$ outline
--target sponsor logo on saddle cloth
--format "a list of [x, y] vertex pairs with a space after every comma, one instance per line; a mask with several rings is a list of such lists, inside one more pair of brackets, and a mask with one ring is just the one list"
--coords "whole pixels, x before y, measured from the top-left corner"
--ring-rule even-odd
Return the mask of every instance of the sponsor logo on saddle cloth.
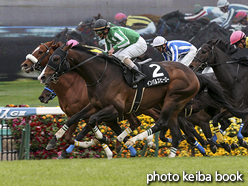
[[[137, 83], [138, 87], [148, 87], [157, 86], [155, 85], [170, 83], [170, 81], [168, 73], [160, 64], [155, 62], [151, 62], [140, 65], [139, 63], [135, 62], [135, 63], [141, 72], [142, 72], [146, 75], [145, 79], [141, 80], [138, 84]], [[128, 71], [124, 72], [124, 76], [127, 82], [130, 86], [134, 86], [132, 85], [133, 79], [133, 75], [129, 69]], [[132, 88], [137, 88], [137, 86], [135, 87]]]
[[146, 87], [157, 86], [155, 85], [170, 83], [170, 81], [168, 73], [159, 63], [152, 62], [154, 63], [149, 63], [141, 65], [141, 70], [146, 76], [146, 78], [142, 81], [144, 81], [143, 86]]

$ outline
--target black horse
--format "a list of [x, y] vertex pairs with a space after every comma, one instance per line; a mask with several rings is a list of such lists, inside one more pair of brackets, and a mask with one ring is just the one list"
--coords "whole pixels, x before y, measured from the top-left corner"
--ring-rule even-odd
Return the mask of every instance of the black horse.
[[[238, 49], [230, 44], [226, 43], [219, 39], [214, 39], [201, 46], [194, 60], [192, 61], [191, 66], [195, 72], [196, 72], [208, 66], [212, 67], [217, 78], [220, 84], [225, 91], [226, 97], [229, 101], [231, 105], [243, 111], [244, 115], [236, 116], [243, 119], [244, 127], [241, 126], [240, 130], [242, 135], [238, 135], [239, 142], [242, 146], [247, 147], [246, 143], [242, 138], [243, 136], [247, 137], [248, 133], [247, 116], [248, 100], [247, 96], [248, 90], [246, 86], [248, 82], [248, 76], [247, 72], [248, 68], [247, 63], [248, 62], [246, 56], [248, 52], [247, 49]], [[218, 125], [218, 120], [223, 117], [227, 118], [234, 115], [226, 111], [217, 115], [213, 120], [213, 124], [216, 128]], [[223, 137], [220, 135], [216, 137], [218, 137], [219, 141], [223, 141]], [[239, 57], [242, 60], [238, 60]], [[241, 56], [245, 55], [245, 57]]]

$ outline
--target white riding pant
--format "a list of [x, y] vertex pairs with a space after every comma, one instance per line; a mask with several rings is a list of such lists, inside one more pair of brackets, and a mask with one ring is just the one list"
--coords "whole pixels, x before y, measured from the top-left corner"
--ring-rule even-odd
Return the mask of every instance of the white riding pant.
[[156, 31], [156, 27], [154, 23], [152, 22], [148, 24], [146, 28], [135, 30], [137, 32], [141, 35], [148, 34], [154, 34]]
[[197, 51], [196, 47], [192, 45], [189, 51], [183, 58], [179, 58], [178, 62], [179, 62], [187, 66], [189, 66], [192, 61], [193, 60], [195, 56]]
[[202, 74], [210, 73], [214, 72], [212, 68], [213, 67], [208, 67], [204, 68], [204, 70], [202, 72]]
[[145, 40], [141, 37], [140, 37], [137, 42], [125, 48], [123, 48], [117, 51], [114, 55], [116, 57], [121, 60], [122, 64], [124, 60], [124, 59], [129, 58], [129, 59], [134, 58], [140, 56], [145, 53], [147, 49], [147, 45]]

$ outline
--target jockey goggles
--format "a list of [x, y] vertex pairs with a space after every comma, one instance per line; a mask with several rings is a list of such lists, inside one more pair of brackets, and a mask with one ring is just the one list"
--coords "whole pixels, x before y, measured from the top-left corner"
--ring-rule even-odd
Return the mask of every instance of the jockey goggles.
[[163, 46], [162, 45], [160, 46], [155, 46], [155, 49], [159, 51], [160, 51]]
[[103, 30], [99, 30], [97, 31], [94, 32], [99, 36], [105, 31]]

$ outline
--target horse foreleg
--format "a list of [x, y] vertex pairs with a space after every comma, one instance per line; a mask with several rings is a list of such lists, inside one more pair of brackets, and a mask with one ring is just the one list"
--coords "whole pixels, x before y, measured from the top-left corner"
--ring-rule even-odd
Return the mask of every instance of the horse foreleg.
[[[220, 131], [219, 127], [218, 126], [218, 121], [225, 116], [227, 116], [229, 113], [229, 111], [225, 110], [221, 112], [213, 117], [213, 121], [214, 129], [216, 135], [219, 142], [223, 147], [226, 151], [230, 153], [231, 151], [231, 146], [228, 144], [224, 142], [224, 138]], [[229, 116], [234, 116], [230, 114]]]
[[178, 119], [180, 127], [183, 131], [187, 137], [187, 142], [194, 147], [195, 147], [205, 156], [206, 156], [206, 152], [204, 148], [195, 140], [195, 136], [199, 141], [203, 141], [203, 140], [199, 134], [198, 134], [194, 128], [194, 126], [183, 117], [178, 117]]
[[71, 117], [67, 122], [67, 123], [62, 126], [55, 134], [48, 144], [46, 148], [48, 150], [50, 150], [52, 146], [54, 146], [55, 143], [56, 145], [56, 141], [61, 138], [64, 134], [69, 128], [69, 127], [75, 123], [76, 123], [83, 119], [88, 119], [90, 116], [98, 111], [96, 108], [92, 107], [91, 103], [90, 105], [89, 103], [86, 107], [76, 114]]

